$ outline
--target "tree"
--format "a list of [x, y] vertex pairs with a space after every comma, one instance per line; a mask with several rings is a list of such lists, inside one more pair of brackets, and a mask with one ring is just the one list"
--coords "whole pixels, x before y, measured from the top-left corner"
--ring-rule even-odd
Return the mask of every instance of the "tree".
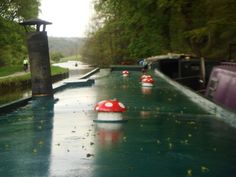
[[140, 58], [171, 52], [190, 53], [211, 58], [221, 58], [226, 57], [229, 43], [236, 43], [236, 38], [234, 38], [236, 31], [236, 18], [235, 14], [236, 10], [236, 1], [232, 0], [227, 0], [223, 1], [219, 0], [166, 0], [131, 0], [127, 1], [121, 0], [94, 0], [96, 13], [88, 39], [83, 50], [83, 54], [88, 61], [98, 64], [104, 63], [108, 64], [115, 63], [119, 63], [126, 60], [134, 61]]
[[0, 16], [5, 19], [9, 21], [14, 21], [18, 22], [22, 20], [30, 18], [34, 18], [38, 16], [40, 1], [38, 0], [1, 0], [0, 3]]
[[60, 60], [60, 59], [64, 58], [64, 55], [62, 53], [58, 52], [52, 52], [50, 55], [50, 59], [54, 62], [59, 62]]
[[25, 45], [24, 39], [24, 29], [18, 25], [18, 22], [25, 19], [33, 18], [37, 17], [39, 11], [39, 7], [40, 3], [39, 0], [0, 0], [0, 55], [0, 66], [8, 65], [12, 65], [21, 63], [27, 52]]

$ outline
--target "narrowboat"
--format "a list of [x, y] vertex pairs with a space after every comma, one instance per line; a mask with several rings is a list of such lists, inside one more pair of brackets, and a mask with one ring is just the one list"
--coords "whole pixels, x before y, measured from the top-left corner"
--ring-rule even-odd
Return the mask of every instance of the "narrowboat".
[[236, 112], [236, 63], [230, 62], [223, 62], [219, 65], [214, 67], [211, 73], [207, 87], [205, 94], [206, 97], [216, 103], [222, 106], [235, 112]]
[[147, 59], [150, 64], [150, 68], [155, 69], [157, 69], [164, 74], [174, 80], [181, 84], [186, 86], [198, 92], [203, 93], [206, 88], [206, 87], [212, 68], [220, 63], [219, 61], [207, 60], [203, 58], [197, 58], [196, 56], [187, 54], [168, 54], [166, 55], [162, 55], [154, 57], [147, 58]]
[[150, 68], [158, 70], [167, 76], [171, 79], [187, 87], [201, 95], [207, 99], [228, 110], [236, 113], [236, 63], [232, 62], [228, 62], [208, 60], [203, 60], [194, 56], [189, 55], [179, 54], [172, 55], [168, 55], [164, 55], [148, 58], [150, 64]]

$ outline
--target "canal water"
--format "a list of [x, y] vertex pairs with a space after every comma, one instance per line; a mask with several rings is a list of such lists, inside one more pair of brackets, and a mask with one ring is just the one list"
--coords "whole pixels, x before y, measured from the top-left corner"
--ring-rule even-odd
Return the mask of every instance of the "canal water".
[[[11, 113], [0, 116], [0, 176], [19, 177], [129, 177], [182, 177], [186, 176], [201, 177], [234, 177], [236, 173], [236, 129], [206, 112], [164, 81], [155, 76], [155, 85], [152, 89], [142, 88], [139, 82], [140, 72], [132, 72], [129, 77], [123, 78], [120, 72], [109, 72], [109, 70], [103, 70], [94, 76], [95, 83], [92, 87], [69, 88], [54, 95], [55, 100], [44, 98], [34, 100], [24, 107], [17, 109]], [[95, 104], [101, 100], [117, 98], [127, 107], [127, 111], [122, 116], [128, 121], [124, 123], [94, 123], [97, 114], [94, 110]]]
[[[20, 88], [22, 87], [20, 86], [16, 88], [0, 88], [0, 106], [19, 99], [30, 97], [32, 96], [32, 94], [30, 86], [28, 85], [29, 86], [24, 86], [24, 88]], [[58, 66], [69, 69], [69, 78], [78, 78], [82, 76], [87, 73], [93, 69], [93, 67], [90, 67], [90, 66], [79, 61], [67, 61], [69, 62], [57, 63], [52, 65]], [[58, 84], [57, 82], [56, 84]]]

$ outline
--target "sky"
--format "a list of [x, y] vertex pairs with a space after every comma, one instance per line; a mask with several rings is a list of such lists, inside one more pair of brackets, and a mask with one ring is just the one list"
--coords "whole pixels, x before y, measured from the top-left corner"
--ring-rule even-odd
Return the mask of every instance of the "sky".
[[46, 30], [48, 34], [48, 36], [59, 37], [85, 37], [86, 35], [86, 31], [88, 28], [90, 19], [91, 19], [93, 11], [92, 0], [41, 0], [41, 8], [40, 6], [41, 13], [39, 14], [39, 18], [53, 23], [51, 25], [47, 25]]

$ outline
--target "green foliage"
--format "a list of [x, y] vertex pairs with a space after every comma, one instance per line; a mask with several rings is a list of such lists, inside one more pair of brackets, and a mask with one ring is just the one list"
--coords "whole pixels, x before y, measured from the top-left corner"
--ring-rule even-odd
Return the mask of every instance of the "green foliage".
[[10, 66], [0, 67], [0, 77], [5, 76], [18, 72], [22, 72], [23, 70], [23, 69], [22, 65], [17, 65], [13, 66]]
[[53, 76], [54, 75], [66, 73], [68, 72], [68, 69], [57, 66], [51, 66], [51, 75]]
[[35, 18], [38, 16], [40, 1], [38, 0], [19, 0], [15, 1], [7, 0], [1, 0], [0, 3], [0, 16], [9, 21], [19, 21], [24, 19]]
[[9, 86], [13, 83], [16, 85], [20, 85], [21, 82], [25, 81], [30, 80], [31, 75], [29, 74], [31, 73], [26, 73], [26, 74], [14, 77], [2, 78], [0, 78], [0, 85], [4, 85], [5, 86], [9, 85]]
[[51, 54], [56, 53], [60, 53], [64, 56], [69, 56], [78, 55], [81, 47], [84, 43], [85, 39], [83, 38], [73, 38], [55, 37], [50, 37], [48, 38], [49, 44], [49, 50]]
[[26, 54], [26, 48], [25, 46], [23, 36], [24, 38], [24, 32], [22, 28], [15, 22], [10, 22], [0, 17], [0, 30], [1, 28], [0, 35], [0, 66], [11, 65], [20, 64]]
[[76, 61], [80, 61], [81, 59], [81, 55], [75, 55], [71, 56], [65, 57], [60, 60], [62, 62], [73, 61], [71, 60]]
[[25, 34], [23, 27], [18, 24], [19, 21], [26, 19], [32, 18], [36, 18], [38, 14], [39, 10], [39, 6], [40, 4], [39, 0], [21, 0], [13, 1], [5, 0], [1, 0], [0, 3], [0, 66], [13, 65], [14, 65], [22, 63], [23, 58], [26, 56], [27, 52], [25, 45], [24, 36], [25, 38], [24, 32]]
[[[30, 80], [31, 75], [30, 73], [26, 73], [23, 75], [21, 75], [13, 77], [8, 77], [0, 78], [0, 85], [11, 85], [13, 83], [16, 85], [21, 82], [25, 81]], [[63, 68], [56, 66], [51, 66], [51, 75], [53, 76], [59, 74], [67, 73], [68, 71], [68, 69]], [[11, 70], [6, 71], [6, 69], [4, 69], [5, 71], [5, 75], [4, 72], [0, 72], [1, 76], [6, 75], [6, 72], [8, 72], [7, 75], [14, 74], [16, 72], [18, 72], [20, 67], [18, 66], [14, 66], [16, 67], [9, 67], [7, 68]], [[22, 72], [22, 69], [21, 70]]]
[[62, 53], [58, 52], [52, 52], [54, 53], [50, 53], [50, 58], [52, 61], [53, 62], [59, 62], [64, 56]]
[[199, 56], [223, 58], [227, 58], [228, 46], [229, 43], [236, 43], [236, 18], [235, 14], [236, 10], [236, 1], [232, 0], [194, 0], [190, 1], [184, 0], [141, 0], [137, 1], [133, 0], [126, 1], [122, 0], [96, 0], [95, 3], [96, 16], [94, 17], [88, 38], [81, 52], [83, 59], [90, 63], [102, 65], [116, 64], [127, 60], [134, 61], [140, 58], [156, 55], [168, 52], [193, 53]]

